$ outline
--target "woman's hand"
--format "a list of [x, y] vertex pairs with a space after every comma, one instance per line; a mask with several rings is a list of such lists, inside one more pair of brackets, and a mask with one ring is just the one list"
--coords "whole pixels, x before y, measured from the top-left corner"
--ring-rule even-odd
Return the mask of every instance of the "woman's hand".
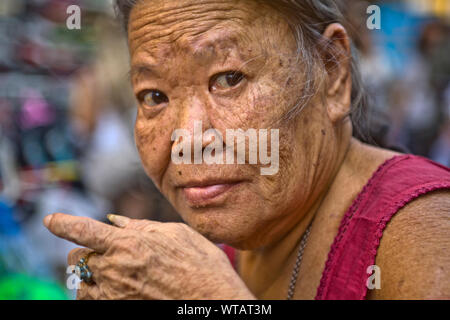
[[77, 295], [77, 299], [255, 299], [232, 267], [222, 250], [185, 224], [177, 223], [162, 223], [146, 220], [135, 220], [120, 216], [110, 215], [109, 218], [115, 226], [102, 223], [92, 219], [57, 213], [44, 218], [44, 223], [51, 233], [85, 247], [72, 250], [68, 257], [69, 264], [74, 265], [90, 252], [94, 251], [98, 254], [90, 255], [88, 265], [93, 274], [93, 284], [82, 283]]

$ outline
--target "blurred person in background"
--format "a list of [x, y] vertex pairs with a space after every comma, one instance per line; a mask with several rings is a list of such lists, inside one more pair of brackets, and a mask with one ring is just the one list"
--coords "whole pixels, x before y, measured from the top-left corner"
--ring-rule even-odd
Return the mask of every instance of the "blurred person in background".
[[443, 116], [444, 120], [440, 128], [438, 137], [431, 147], [430, 155], [432, 159], [446, 166], [450, 166], [450, 86], [448, 86], [445, 92], [444, 106], [446, 106], [445, 111]]
[[357, 0], [351, 0], [348, 5], [343, 10], [346, 17], [346, 27], [350, 36], [353, 40], [356, 50], [355, 55], [359, 62], [361, 73], [361, 77], [364, 84], [365, 96], [367, 108], [365, 109], [367, 122], [365, 130], [368, 139], [373, 143], [382, 146], [388, 147], [394, 150], [396, 149], [401, 150], [400, 144], [392, 145], [388, 142], [387, 135], [390, 125], [388, 118], [389, 111], [386, 94], [386, 84], [392, 77], [392, 72], [389, 66], [386, 62], [386, 57], [382, 50], [374, 45], [374, 40], [372, 35], [374, 31], [367, 28], [367, 16], [366, 12], [368, 7], [376, 2], [372, 1]]
[[404, 112], [403, 116], [409, 140], [407, 145], [412, 152], [425, 156], [429, 155], [431, 146], [438, 136], [441, 129], [446, 121], [445, 91], [449, 83], [450, 77], [450, 58], [449, 54], [450, 46], [450, 27], [440, 19], [424, 24], [418, 44], [417, 54], [403, 75], [397, 80], [402, 82], [403, 88], [403, 94]]
[[436, 100], [438, 119], [436, 122], [434, 139], [426, 142], [431, 146], [430, 153], [430, 157], [443, 165], [450, 166], [450, 54], [450, 25], [442, 20], [428, 25], [425, 34], [431, 34], [423, 40], [422, 45], [423, 49], [428, 55], [428, 59], [430, 66], [430, 81], [436, 96]]

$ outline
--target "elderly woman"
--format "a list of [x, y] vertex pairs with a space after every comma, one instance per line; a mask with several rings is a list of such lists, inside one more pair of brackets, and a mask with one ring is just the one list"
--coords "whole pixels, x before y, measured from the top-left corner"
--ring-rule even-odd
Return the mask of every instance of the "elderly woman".
[[[450, 169], [420, 157], [400, 154], [368, 145], [355, 138], [361, 106], [361, 89], [351, 51], [351, 45], [335, 0], [214, 1], [202, 0], [117, 0], [126, 27], [131, 58], [131, 79], [139, 107], [135, 128], [135, 139], [145, 171], [188, 224], [164, 223], [109, 215], [112, 225], [59, 213], [47, 216], [43, 222], [53, 234], [86, 247], [72, 251], [68, 258], [70, 264], [77, 264], [83, 281], [78, 292], [78, 299], [352, 299], [449, 298], [450, 228]], [[214, 141], [228, 150], [236, 144], [232, 139], [218, 140], [219, 134], [202, 140], [199, 148], [195, 141], [182, 148], [183, 139], [173, 138], [177, 128], [194, 135], [212, 131], [267, 129], [272, 139], [268, 155], [277, 154], [277, 170], [269, 174], [262, 173], [268, 162], [250, 161], [250, 141], [246, 146], [249, 156], [238, 162], [174, 161], [174, 153], [190, 160], [192, 155], [206, 150]], [[235, 267], [216, 243], [223, 243], [234, 249]]]

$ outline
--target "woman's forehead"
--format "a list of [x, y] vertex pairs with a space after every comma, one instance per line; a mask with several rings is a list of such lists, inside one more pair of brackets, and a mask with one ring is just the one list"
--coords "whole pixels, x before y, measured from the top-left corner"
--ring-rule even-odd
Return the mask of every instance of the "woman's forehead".
[[206, 0], [142, 0], [137, 2], [131, 11], [129, 19], [134, 20], [135, 28], [141, 25], [150, 23], [160, 25], [164, 27], [169, 27], [174, 23], [194, 22], [198, 21], [207, 20], [240, 19], [246, 19], [252, 16], [258, 8], [263, 6], [258, 6], [256, 0], [214, 0], [216, 1]]
[[[235, 46], [237, 42], [242, 42], [246, 36], [253, 31], [250, 27], [261, 14], [255, 13], [263, 9], [257, 9], [253, 1], [244, 1], [240, 2], [232, 1], [178, 0], [145, 0], [138, 3], [132, 10], [128, 27], [130, 49], [132, 53], [144, 45], [148, 51], [153, 48], [157, 49], [177, 43], [181, 50], [191, 47], [194, 53], [203, 54], [209, 50], [215, 50], [218, 46], [230, 47]], [[212, 45], [214, 41], [218, 45]], [[188, 46], [182, 44], [190, 44]]]
[[[177, 39], [171, 42], [163, 42], [155, 40], [147, 40], [133, 50], [131, 55], [132, 71], [136, 69], [135, 65], [139, 66], [141, 62], [152, 63], [155, 65], [167, 64], [168, 68], [170, 63], [175, 63], [178, 56], [184, 63], [195, 63], [200, 65], [217, 64], [225, 63], [230, 59], [245, 60], [257, 55], [261, 55], [260, 51], [248, 45], [241, 35], [229, 31], [223, 32], [213, 30], [209, 30], [203, 35], [190, 38], [185, 38]], [[188, 61], [185, 57], [189, 57]]]

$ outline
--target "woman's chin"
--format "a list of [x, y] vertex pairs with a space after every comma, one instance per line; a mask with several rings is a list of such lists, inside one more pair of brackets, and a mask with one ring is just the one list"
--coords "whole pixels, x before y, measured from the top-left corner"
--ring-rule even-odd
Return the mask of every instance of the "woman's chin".
[[254, 246], [249, 244], [249, 240], [254, 239], [255, 231], [257, 234], [258, 226], [255, 224], [251, 223], [252, 219], [235, 210], [232, 212], [228, 212], [215, 208], [211, 208], [200, 214], [196, 212], [183, 215], [183, 218], [188, 225], [212, 242], [226, 244], [241, 249], [246, 249]]

